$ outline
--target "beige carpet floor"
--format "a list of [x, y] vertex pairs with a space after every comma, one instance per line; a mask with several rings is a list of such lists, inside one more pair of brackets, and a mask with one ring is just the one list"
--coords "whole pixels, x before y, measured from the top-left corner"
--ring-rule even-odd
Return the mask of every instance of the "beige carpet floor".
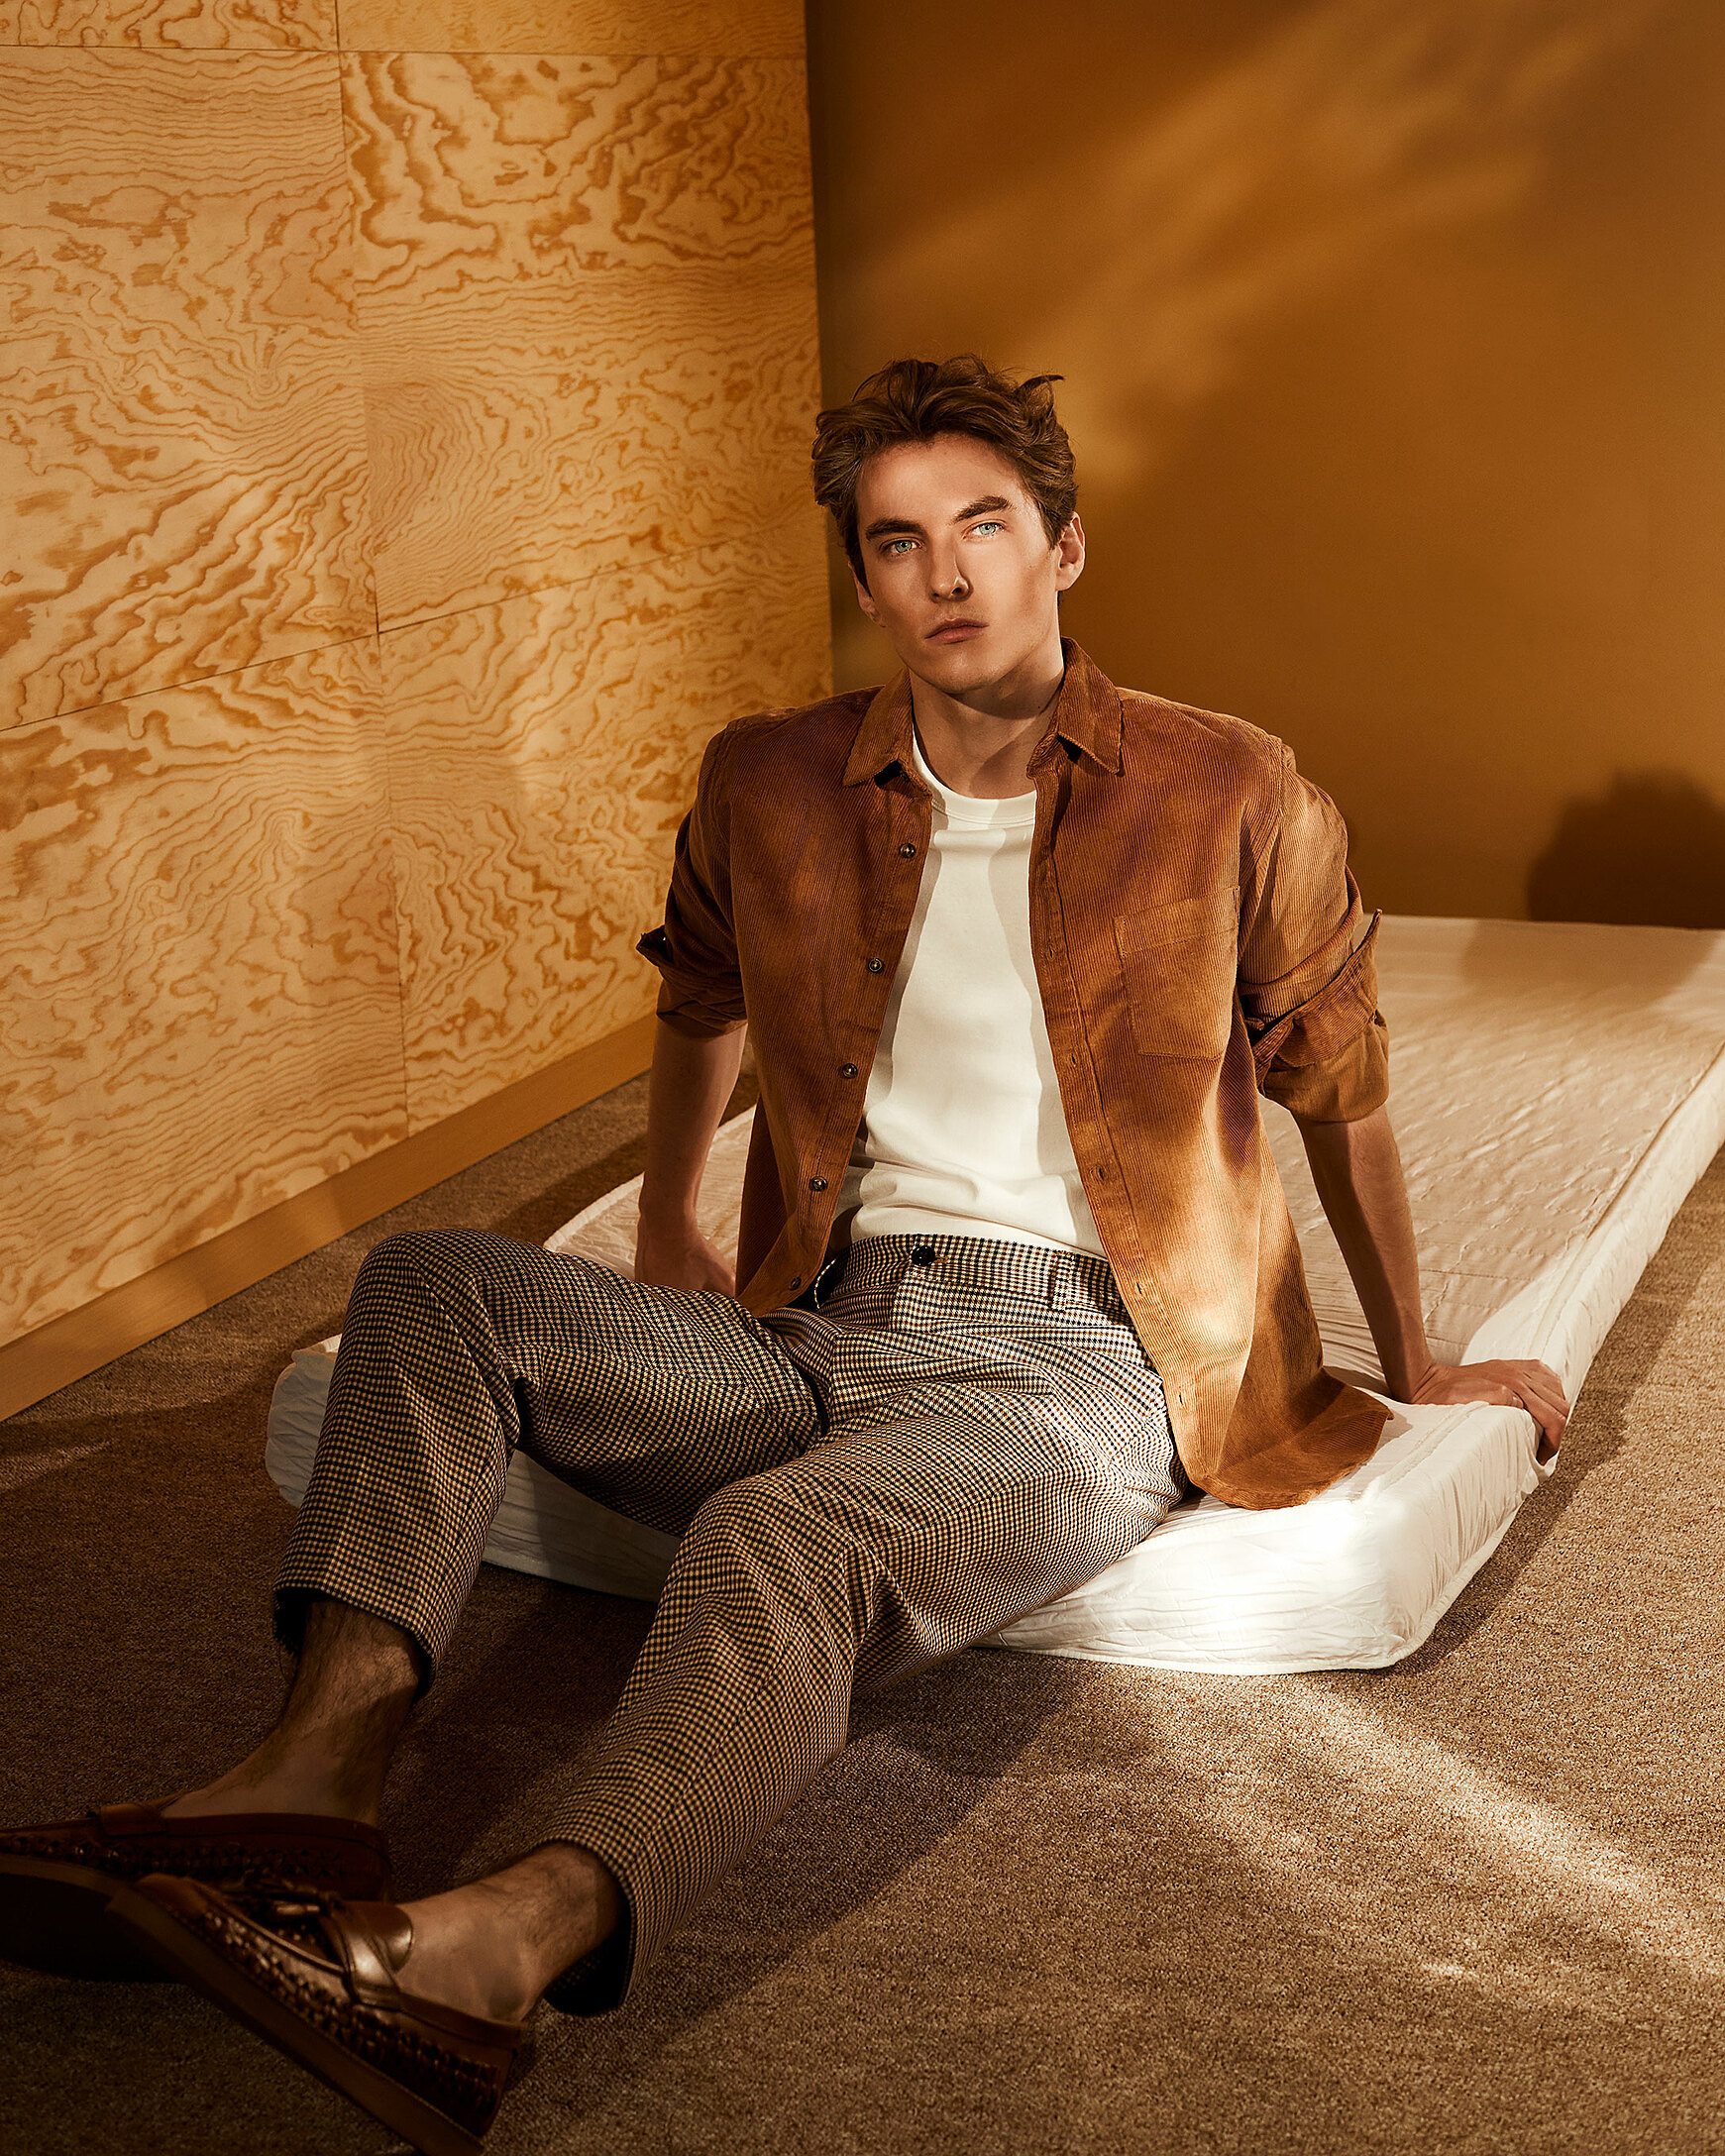
[[[1044, 2156], [1044, 2152], [1682, 2152], [1725, 2149], [1725, 1820], [1721, 1784], [1725, 1473], [1725, 1155], [1687, 1202], [1593, 1369], [1556, 1482], [1538, 1493], [1424, 1652], [1390, 1671], [1234, 1680], [974, 1652], [861, 1707], [851, 1749], [714, 1895], [622, 2014], [588, 2024], [542, 2013], [537, 2059], [489, 2137], [496, 2156], [666, 2156], [701, 2151]], [[334, 1330], [364, 1248], [400, 1226], [481, 1225], [534, 1240], [638, 1166], [643, 1090], [637, 1081], [4, 1424], [4, 1817], [47, 1818], [207, 1778], [267, 1723], [280, 1679], [263, 1613], [289, 1516], [261, 1467], [269, 1390], [289, 1349]], [[173, 1987], [102, 1987], [0, 1971], [0, 2130], [18, 2151], [381, 2156], [389, 2136], [194, 1996]], [[387, 1817], [404, 1890], [425, 1888], [505, 1855], [526, 1795], [574, 1771], [645, 1629], [643, 1609], [485, 1568], [446, 1676], [410, 1730]]]

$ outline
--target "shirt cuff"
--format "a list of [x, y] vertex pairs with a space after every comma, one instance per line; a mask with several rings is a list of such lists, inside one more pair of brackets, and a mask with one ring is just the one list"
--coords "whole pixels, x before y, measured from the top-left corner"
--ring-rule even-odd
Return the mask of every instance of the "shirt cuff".
[[1295, 1115], [1318, 1121], [1356, 1121], [1383, 1105], [1388, 1095], [1388, 1034], [1377, 1005], [1374, 947], [1380, 915], [1376, 916], [1342, 970], [1312, 998], [1277, 1020], [1253, 1044], [1259, 1089]]
[[661, 982], [656, 1009], [657, 1018], [674, 1030], [689, 1037], [714, 1037], [736, 1031], [747, 1023], [733, 983], [729, 997], [676, 967], [667, 933], [662, 925], [641, 936], [636, 950], [660, 971]]
[[1318, 1122], [1346, 1122], [1359, 1120], [1384, 1105], [1389, 1095], [1388, 1030], [1380, 1014], [1373, 1012], [1366, 1029], [1338, 1054], [1318, 1062], [1273, 1067], [1264, 1080], [1262, 1091], [1298, 1118]]

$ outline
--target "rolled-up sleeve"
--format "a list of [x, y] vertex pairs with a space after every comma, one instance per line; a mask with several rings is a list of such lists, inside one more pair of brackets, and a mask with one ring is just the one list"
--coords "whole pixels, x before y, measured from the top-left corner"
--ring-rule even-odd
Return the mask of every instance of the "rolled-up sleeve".
[[1284, 747], [1278, 799], [1260, 834], [1254, 834], [1242, 871], [1240, 996], [1254, 1053], [1259, 1089], [1298, 1116], [1315, 1121], [1353, 1121], [1382, 1106], [1388, 1095], [1388, 1035], [1377, 1003], [1374, 949], [1379, 916], [1366, 916], [1347, 861], [1347, 828], [1330, 798], [1299, 775]]
[[644, 934], [635, 947], [662, 975], [656, 1015], [675, 1030], [697, 1037], [732, 1032], [747, 1021], [731, 908], [727, 813], [724, 794], [727, 736], [721, 732], [708, 745], [701, 768], [695, 804], [679, 829], [663, 923]]

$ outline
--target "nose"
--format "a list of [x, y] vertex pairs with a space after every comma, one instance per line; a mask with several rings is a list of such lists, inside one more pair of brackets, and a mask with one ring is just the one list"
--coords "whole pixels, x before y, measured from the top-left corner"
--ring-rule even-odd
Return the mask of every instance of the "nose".
[[971, 588], [954, 552], [943, 560], [936, 556], [931, 557], [930, 591], [934, 597], [945, 600], [957, 599], [967, 595]]

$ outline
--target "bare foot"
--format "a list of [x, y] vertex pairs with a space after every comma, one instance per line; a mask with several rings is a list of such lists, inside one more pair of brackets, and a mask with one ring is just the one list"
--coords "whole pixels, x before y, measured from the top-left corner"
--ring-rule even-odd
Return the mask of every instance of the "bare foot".
[[204, 1787], [186, 1792], [162, 1807], [164, 1816], [179, 1817], [266, 1813], [281, 1813], [355, 1819], [376, 1827], [379, 1821], [379, 1804], [375, 1796], [368, 1802], [363, 1791], [351, 1794], [339, 1786], [338, 1772], [314, 1773], [302, 1767], [291, 1767], [272, 1774], [259, 1768], [256, 1756]]

